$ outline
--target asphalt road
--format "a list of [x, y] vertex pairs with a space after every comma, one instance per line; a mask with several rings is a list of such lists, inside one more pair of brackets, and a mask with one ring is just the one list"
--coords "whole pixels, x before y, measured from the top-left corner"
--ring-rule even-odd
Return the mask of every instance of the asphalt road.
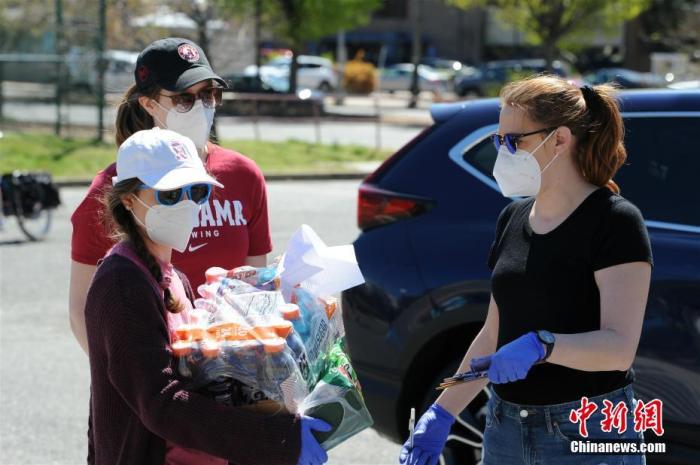
[[[61, 192], [64, 205], [55, 212], [54, 223], [49, 238], [41, 243], [26, 242], [13, 219], [8, 219], [0, 236], [0, 464], [85, 464], [89, 379], [88, 359], [73, 338], [68, 322], [69, 246], [71, 229], [69, 216], [84, 194], [83, 188], [64, 188]], [[350, 243], [358, 233], [355, 223], [356, 181], [311, 182], [274, 182], [269, 184], [270, 211], [275, 253], [281, 253], [290, 234], [302, 223], [310, 224], [329, 245]], [[399, 447], [383, 439], [373, 430], [367, 430], [331, 451], [329, 463], [341, 465], [387, 465], [397, 463]]]
[[[376, 124], [371, 122], [335, 121], [322, 119], [320, 126], [321, 144], [356, 144], [373, 148], [377, 145], [376, 138]], [[278, 120], [265, 119], [260, 122], [258, 128], [261, 140], [272, 141], [284, 141], [291, 139], [313, 142], [317, 141], [316, 130], [312, 120], [308, 119], [298, 122], [290, 119]], [[56, 110], [54, 105], [39, 103], [28, 103], [6, 102], [3, 107], [4, 116], [23, 123], [32, 123], [53, 124], [56, 117]], [[390, 124], [382, 124], [380, 131], [380, 149], [395, 150], [403, 146], [422, 130], [421, 126]], [[222, 117], [217, 120], [218, 136], [223, 138], [254, 139], [256, 135], [255, 127], [249, 118]], [[62, 116], [65, 125], [97, 126], [97, 111], [94, 106], [84, 105], [68, 105], [63, 107]], [[115, 108], [109, 107], [104, 110], [104, 119], [106, 127], [112, 127], [115, 116]]]

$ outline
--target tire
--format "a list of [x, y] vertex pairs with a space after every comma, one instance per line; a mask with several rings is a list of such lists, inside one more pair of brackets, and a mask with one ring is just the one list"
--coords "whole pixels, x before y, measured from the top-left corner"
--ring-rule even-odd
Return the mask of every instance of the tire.
[[318, 90], [319, 90], [324, 93], [329, 93], [333, 91], [333, 87], [326, 81], [324, 81], [319, 85]]
[[52, 214], [51, 210], [45, 208], [39, 203], [35, 205], [33, 210], [25, 212], [22, 205], [22, 200], [17, 189], [13, 190], [14, 197], [13, 201], [14, 207], [14, 212], [19, 226], [21, 230], [30, 241], [41, 241], [47, 237], [52, 221]]
[[[452, 429], [440, 459], [440, 465], [478, 465], [482, 464], [483, 432], [485, 427], [486, 413], [486, 403], [490, 395], [485, 387], [460, 415]], [[450, 363], [435, 379], [431, 386], [438, 386], [444, 378], [454, 375], [462, 359]], [[432, 389], [426, 395], [420, 412], [425, 411], [435, 400], [440, 392]]]

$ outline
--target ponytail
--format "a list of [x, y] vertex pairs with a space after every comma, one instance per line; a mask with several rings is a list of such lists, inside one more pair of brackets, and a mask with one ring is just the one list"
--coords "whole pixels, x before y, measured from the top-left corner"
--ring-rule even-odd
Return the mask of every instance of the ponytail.
[[576, 138], [576, 145], [574, 149], [574, 160], [582, 176], [590, 183], [601, 187], [605, 186], [612, 192], [619, 194], [621, 189], [613, 180], [614, 175], [625, 162], [627, 155], [623, 142], [624, 136], [624, 125], [615, 95], [616, 89], [610, 85], [586, 86], [579, 88], [560, 77], [549, 75], [539, 75], [507, 84], [502, 90], [500, 96], [503, 103], [523, 109], [531, 119], [548, 127], [567, 126]]
[[148, 249], [142, 233], [132, 216], [132, 212], [128, 211], [121, 201], [123, 197], [137, 192], [141, 183], [140, 179], [135, 178], [119, 182], [105, 193], [102, 200], [105, 212], [108, 212], [112, 231], [112, 240], [127, 240], [131, 242], [137, 255], [145, 264], [151, 275], [164, 291], [164, 302], [167, 310], [172, 313], [179, 313], [185, 308], [182, 302], [174, 298], [169, 288], [170, 281], [163, 277], [161, 268], [155, 257]]
[[160, 91], [158, 87], [154, 85], [143, 91], [138, 90], [136, 84], [133, 84], [124, 94], [121, 101], [118, 106], [116, 120], [116, 135], [115, 140], [118, 147], [129, 137], [137, 131], [153, 128], [155, 124], [151, 115], [143, 108], [139, 102], [139, 96], [146, 96], [155, 99]]
[[624, 126], [615, 96], [615, 88], [609, 85], [594, 86], [581, 86], [581, 92], [586, 105], [589, 121], [588, 129], [579, 140], [576, 155], [577, 163], [585, 177], [592, 183], [599, 186], [606, 185], [613, 193], [620, 194], [620, 188], [611, 178], [625, 162], [627, 153], [623, 144], [624, 134]]

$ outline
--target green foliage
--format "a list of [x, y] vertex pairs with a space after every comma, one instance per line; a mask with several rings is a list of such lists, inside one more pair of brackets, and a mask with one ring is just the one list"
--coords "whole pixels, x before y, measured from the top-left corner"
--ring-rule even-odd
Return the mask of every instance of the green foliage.
[[496, 9], [499, 19], [508, 24], [525, 32], [527, 38], [532, 44], [547, 47], [562, 46], [562, 40], [568, 37], [580, 38], [600, 30], [601, 26], [608, 31], [616, 28], [625, 21], [635, 18], [650, 6], [652, 0], [482, 0], [445, 0], [450, 4], [461, 8], [484, 7], [492, 7]]
[[[261, 0], [262, 23], [264, 27], [272, 29], [278, 37], [285, 38], [294, 49], [302, 46], [304, 42], [317, 39], [334, 34], [341, 29], [351, 29], [365, 24], [369, 21], [371, 13], [381, 5], [381, 0]], [[256, 0], [219, 0], [220, 8], [227, 13], [233, 14], [243, 11], [250, 15], [254, 11]]]

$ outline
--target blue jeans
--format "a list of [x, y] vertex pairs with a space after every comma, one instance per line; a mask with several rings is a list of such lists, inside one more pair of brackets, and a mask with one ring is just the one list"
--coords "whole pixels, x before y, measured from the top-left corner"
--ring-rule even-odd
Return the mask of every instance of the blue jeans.
[[[483, 465], [646, 465], [645, 455], [640, 454], [616, 455], [571, 453], [571, 442], [576, 440], [596, 442], [600, 439], [643, 443], [643, 433], [634, 431], [634, 408], [636, 404], [632, 387], [628, 386], [603, 395], [589, 398], [589, 402], [594, 402], [598, 408], [588, 419], [586, 423], [588, 438], [579, 435], [579, 423], [572, 423], [569, 419], [570, 410], [581, 409], [581, 400], [561, 404], [538, 406], [519, 405], [505, 401], [497, 396], [491, 388], [492, 397], [489, 399], [484, 436]], [[628, 408], [626, 432], [620, 433], [614, 426], [610, 432], [602, 431], [600, 422], [605, 416], [601, 413], [604, 398], [616, 405], [623, 400]]]

